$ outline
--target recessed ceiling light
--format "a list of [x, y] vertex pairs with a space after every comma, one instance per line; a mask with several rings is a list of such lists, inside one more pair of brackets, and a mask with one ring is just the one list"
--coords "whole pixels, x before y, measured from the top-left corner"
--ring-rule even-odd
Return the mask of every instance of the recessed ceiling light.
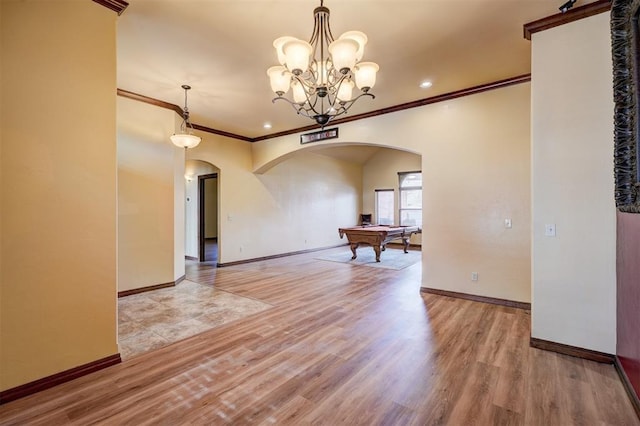
[[423, 88], [430, 88], [432, 86], [432, 82], [430, 81], [424, 81], [420, 83], [420, 87]]
[[269, 123], [265, 123], [263, 126], [264, 129], [271, 129], [272, 127], [273, 126]]

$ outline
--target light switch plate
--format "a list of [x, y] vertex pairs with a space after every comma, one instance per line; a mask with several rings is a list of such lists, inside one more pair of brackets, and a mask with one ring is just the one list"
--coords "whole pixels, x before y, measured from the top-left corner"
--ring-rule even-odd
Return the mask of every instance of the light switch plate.
[[546, 224], [545, 227], [545, 236], [554, 237], [556, 236], [556, 225], [554, 224]]

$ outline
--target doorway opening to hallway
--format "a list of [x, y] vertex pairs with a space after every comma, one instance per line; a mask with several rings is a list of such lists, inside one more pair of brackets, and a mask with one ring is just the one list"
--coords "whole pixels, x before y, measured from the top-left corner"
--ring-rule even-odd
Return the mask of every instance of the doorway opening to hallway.
[[218, 173], [212, 173], [198, 176], [198, 204], [199, 208], [198, 219], [198, 243], [199, 251], [198, 260], [201, 262], [218, 262]]

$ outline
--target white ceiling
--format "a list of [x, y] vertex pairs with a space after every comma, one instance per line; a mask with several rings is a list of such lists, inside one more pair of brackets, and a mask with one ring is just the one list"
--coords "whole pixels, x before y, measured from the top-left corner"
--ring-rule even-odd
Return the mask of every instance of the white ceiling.
[[[284, 34], [308, 40], [313, 27], [313, 9], [319, 5], [319, 0], [129, 0], [129, 6], [118, 19], [118, 88], [183, 106], [182, 83], [194, 87], [189, 93], [189, 108], [194, 123], [249, 137], [254, 137], [314, 124], [310, 119], [299, 116], [284, 102], [273, 103], [266, 69], [278, 62], [271, 42]], [[369, 39], [363, 59], [380, 64], [377, 83], [373, 90], [376, 99], [362, 98], [348, 113], [357, 114], [524, 74], [530, 73], [530, 42], [523, 38], [523, 24], [557, 13], [562, 0], [326, 0], [325, 4], [331, 11], [331, 29], [335, 36], [349, 30], [365, 31]], [[426, 78], [434, 83], [431, 89], [421, 89], [418, 84]], [[268, 131], [262, 127], [266, 121], [273, 125]]]

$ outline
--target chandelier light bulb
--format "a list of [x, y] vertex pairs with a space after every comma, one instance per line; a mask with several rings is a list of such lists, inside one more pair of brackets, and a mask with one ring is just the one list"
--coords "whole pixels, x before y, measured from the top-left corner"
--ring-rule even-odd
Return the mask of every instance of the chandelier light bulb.
[[371, 62], [363, 62], [358, 64], [355, 72], [355, 78], [357, 87], [363, 91], [367, 92], [374, 87], [376, 80], [377, 71], [379, 70], [379, 66], [375, 63]]
[[344, 39], [339, 39], [333, 42], [329, 45], [329, 49], [334, 67], [342, 73], [345, 74], [355, 67], [356, 61], [356, 57], [359, 47], [358, 43], [354, 40], [349, 38]]
[[308, 70], [309, 65], [309, 58], [312, 52], [312, 46], [304, 41], [295, 39], [286, 42], [283, 46], [283, 50], [287, 67], [293, 74], [298, 75]]
[[327, 85], [328, 81], [328, 68], [329, 66], [328, 61], [325, 61], [314, 63], [312, 67], [313, 71], [317, 74], [316, 80], [316, 84], [319, 86]]
[[295, 80], [290, 84], [292, 85], [293, 97], [295, 103], [300, 104], [304, 104], [307, 100], [307, 96], [304, 88], [302, 84], [296, 80]]
[[273, 43], [273, 45], [276, 50], [278, 58], [278, 62], [282, 65], [285, 65], [286, 61], [286, 58], [284, 52], [283, 47], [286, 42], [296, 40], [294, 37], [286, 36], [276, 39]]
[[280, 96], [288, 92], [291, 82], [291, 77], [287, 69], [283, 66], [273, 66], [266, 71], [270, 79], [271, 88], [274, 92]]
[[339, 102], [343, 103], [352, 100], [352, 94], [354, 86], [353, 82], [349, 80], [344, 80], [340, 86], [337, 93], [337, 97]]
[[356, 61], [361, 61], [363, 57], [364, 53], [364, 48], [368, 41], [367, 35], [362, 32], [358, 31], [349, 31], [342, 34], [338, 39], [351, 39], [357, 42], [359, 47], [356, 55]]

